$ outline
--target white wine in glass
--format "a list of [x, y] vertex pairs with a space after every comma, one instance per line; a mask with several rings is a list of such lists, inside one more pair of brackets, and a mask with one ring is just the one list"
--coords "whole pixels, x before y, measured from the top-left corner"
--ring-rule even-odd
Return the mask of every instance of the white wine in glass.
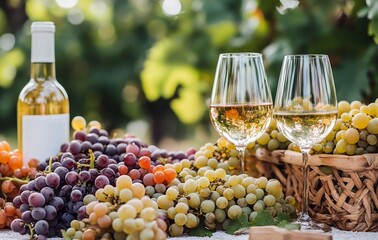
[[213, 86], [210, 104], [210, 116], [212, 124], [219, 134], [235, 145], [240, 154], [241, 168], [241, 172], [244, 172], [244, 160], [245, 148], [248, 143], [256, 140], [264, 133], [268, 126], [272, 117], [273, 105], [269, 86], [267, 82], [265, 71], [263, 66], [262, 55], [258, 53], [224, 53], [219, 56], [217, 68]]
[[297, 221], [300, 225], [302, 230], [324, 230], [324, 226], [313, 222], [308, 213], [308, 199], [309, 195], [308, 174], [309, 169], [308, 162], [308, 155], [311, 148], [316, 144], [322, 141], [332, 130], [337, 118], [337, 100], [332, 71], [329, 60], [327, 55], [314, 54], [310, 55], [291, 55], [285, 56], [281, 70], [275, 101], [274, 110], [274, 116], [276, 120], [278, 128], [284, 135], [288, 139], [300, 147], [303, 158], [303, 182], [302, 205], [302, 211]]

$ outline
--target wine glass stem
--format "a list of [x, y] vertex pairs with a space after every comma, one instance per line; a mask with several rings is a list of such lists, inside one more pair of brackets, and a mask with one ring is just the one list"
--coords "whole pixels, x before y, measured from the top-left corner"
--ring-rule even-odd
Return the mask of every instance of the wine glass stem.
[[244, 164], [245, 152], [245, 147], [243, 146], [237, 146], [236, 148], [239, 154], [239, 158], [241, 163], [240, 165], [241, 169], [241, 174], [244, 174], [244, 166], [245, 162]]
[[309, 168], [308, 161], [308, 157], [310, 150], [311, 149], [302, 149], [303, 166], [302, 170], [303, 176], [303, 183], [302, 202], [302, 212], [299, 218], [299, 221], [308, 221], [310, 218], [308, 212], [308, 205], [309, 191], [308, 178]]

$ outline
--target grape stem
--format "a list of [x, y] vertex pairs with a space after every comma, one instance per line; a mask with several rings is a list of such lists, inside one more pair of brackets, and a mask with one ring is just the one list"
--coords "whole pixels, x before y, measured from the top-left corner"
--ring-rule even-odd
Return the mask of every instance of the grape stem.
[[0, 177], [0, 181], [4, 181], [6, 180], [18, 182], [23, 183], [25, 184], [29, 182], [29, 179], [25, 179], [25, 180], [17, 178], [11, 177]]
[[95, 167], [95, 157], [91, 149], [90, 148], [88, 153], [90, 161], [89, 168], [92, 169]]

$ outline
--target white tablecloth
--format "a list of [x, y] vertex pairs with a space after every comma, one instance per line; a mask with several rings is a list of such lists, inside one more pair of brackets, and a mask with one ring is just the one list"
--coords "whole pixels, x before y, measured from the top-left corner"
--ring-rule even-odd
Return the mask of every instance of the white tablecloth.
[[[341, 231], [337, 229], [332, 229], [332, 234], [333, 240], [378, 240], [378, 232], [353, 232]], [[215, 240], [248, 240], [248, 235], [244, 235], [234, 236], [218, 231], [220, 232], [215, 232], [211, 238], [203, 237], [188, 237], [186, 236], [184, 237], [168, 238], [174, 240], [204, 240], [208, 239]], [[0, 229], [0, 240], [29, 240], [28, 235], [23, 236], [10, 230]], [[62, 240], [62, 238], [51, 238], [51, 240]]]

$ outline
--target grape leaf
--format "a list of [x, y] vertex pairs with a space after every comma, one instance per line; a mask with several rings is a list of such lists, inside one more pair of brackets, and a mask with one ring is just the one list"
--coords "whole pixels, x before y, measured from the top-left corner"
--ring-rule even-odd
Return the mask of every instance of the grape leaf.
[[290, 215], [287, 213], [282, 213], [284, 212], [280, 213], [279, 213], [276, 218], [277, 224], [277, 225], [284, 221], [288, 222], [289, 223], [290, 223], [292, 219]]
[[246, 214], [242, 214], [241, 216], [235, 219], [233, 219], [226, 230], [226, 233], [234, 235], [236, 231], [238, 231], [240, 229], [250, 227], [250, 223], [248, 221], [248, 216]]
[[186, 233], [190, 236], [205, 237], [211, 237], [212, 235], [212, 231], [209, 230], [204, 227], [204, 225], [200, 224], [198, 227], [191, 229]]
[[295, 223], [291, 223], [290, 221], [282, 220], [284, 221], [280, 221], [277, 225], [277, 227], [283, 228], [289, 230], [298, 230], [300, 229], [300, 225]]
[[268, 211], [264, 210], [259, 212], [258, 212], [255, 218], [251, 223], [252, 226], [262, 226], [277, 225], [274, 223], [276, 223], [274, 219], [269, 213]]

